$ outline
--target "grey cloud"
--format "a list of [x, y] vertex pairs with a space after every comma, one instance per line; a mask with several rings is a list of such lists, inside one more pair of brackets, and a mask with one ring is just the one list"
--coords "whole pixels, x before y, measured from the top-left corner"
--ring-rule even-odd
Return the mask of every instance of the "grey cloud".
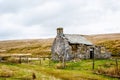
[[[40, 37], [55, 36], [56, 32], [56, 28], [60, 26], [65, 28], [65, 32], [72, 33], [80, 33], [84, 34], [89, 33], [95, 33], [99, 32], [104, 33], [104, 29], [105, 30], [109, 32], [113, 29], [111, 24], [116, 24], [111, 20], [115, 18], [112, 17], [117, 17], [118, 21], [120, 20], [119, 16], [118, 16], [120, 11], [120, 1], [118, 0], [11, 0], [2, 0], [2, 2], [0, 2], [0, 12], [1, 16], [4, 15], [2, 18], [4, 18], [4, 22], [3, 26], [5, 23], [9, 25], [9, 24], [13, 24], [13, 28], [8, 31], [10, 32], [1, 32], [0, 34], [1, 38], [6, 37], [11, 38], [9, 37], [14, 35], [12, 34], [15, 34], [13, 38], [23, 38]], [[11, 13], [12, 17], [8, 18], [7, 14], [8, 14]], [[14, 28], [20, 26], [22, 28]], [[20, 33], [17, 33], [17, 32], [19, 29]], [[1, 22], [3, 20], [1, 19], [0, 19]], [[94, 31], [91, 29], [95, 29]], [[119, 26], [119, 23], [115, 23], [118, 24]], [[4, 27], [8, 28], [5, 26], [4, 26]], [[6, 17], [5, 15], [6, 13]], [[1, 27], [1, 23], [0, 25]]]
[[16, 13], [22, 11], [22, 10], [32, 8], [32, 7], [40, 5], [44, 3], [46, 1], [42, 0], [44, 1], [40, 0], [2, 0], [0, 3], [0, 13]]
[[[61, 4], [61, 7], [65, 7], [59, 10], [58, 9], [56, 13], [56, 11], [50, 12], [52, 11], [48, 12], [44, 11], [42, 13], [42, 10], [39, 14], [34, 12], [34, 11], [31, 13], [27, 13], [32, 15], [29, 16], [23, 15], [24, 16], [23, 20], [23, 24], [28, 25], [44, 24], [46, 24], [48, 23], [49, 25], [49, 22], [53, 24], [63, 24], [67, 22], [69, 22], [69, 20], [71, 20], [77, 16], [76, 15], [75, 13], [74, 15], [75, 11], [77, 11], [79, 7], [77, 6], [79, 5], [75, 6], [76, 5], [71, 6], [71, 2], [70, 4], [65, 3], [67, 4], [63, 3], [65, 4]], [[73, 15], [73, 18], [72, 17]], [[53, 22], [55, 23], [52, 23]]]
[[7, 29], [5, 30], [0, 30], [0, 40], [5, 39], [9, 39], [11, 37], [15, 38], [16, 36], [17, 38], [20, 33], [20, 31], [13, 30]]
[[105, 1], [106, 6], [105, 4], [104, 6], [106, 10], [110, 10], [115, 12], [116, 11], [120, 11], [120, 0], [115, 0], [117, 1], [111, 0], [107, 1]]
[[[94, 17], [94, 15], [92, 16], [90, 14], [91, 14], [91, 12], [84, 12], [80, 11], [81, 7], [86, 5], [84, 0], [82, 3], [79, 3], [78, 1], [77, 5], [72, 2], [67, 1], [63, 1], [63, 0], [61, 2], [61, 7], [63, 7], [63, 9], [57, 11], [56, 14], [54, 11], [51, 15], [50, 13], [52, 12], [48, 12], [44, 11], [39, 12], [39, 14], [33, 11], [30, 12], [32, 13], [27, 13], [26, 11], [25, 15], [23, 12], [23, 16], [22, 14], [23, 18], [22, 21], [18, 21], [21, 23], [21, 22], [26, 25], [30, 26], [31, 25], [42, 24], [44, 24], [42, 23], [47, 24], [48, 20], [50, 23], [51, 21], [55, 22], [55, 20], [57, 24], [64, 24], [64, 23], [68, 24], [74, 22], [78, 21], [77, 20], [77, 19], [81, 19], [81, 21], [79, 22], [84, 23], [83, 20], [84, 22], [84, 17], [86, 20], [87, 16], [88, 18], [91, 16], [91, 17]], [[92, 14], [95, 14], [94, 13], [93, 11]], [[60, 2], [61, 1], [57, 2], [60, 3]], [[89, 17], [88, 15], [90, 15]]]

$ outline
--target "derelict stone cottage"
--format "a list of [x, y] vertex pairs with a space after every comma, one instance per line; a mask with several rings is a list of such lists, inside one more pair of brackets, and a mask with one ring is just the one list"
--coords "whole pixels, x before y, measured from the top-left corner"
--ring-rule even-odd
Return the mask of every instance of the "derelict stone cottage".
[[66, 60], [71, 60], [76, 58], [85, 59], [94, 58], [92, 57], [97, 58], [110, 58], [111, 55], [108, 53], [107, 53], [105, 48], [104, 47], [96, 46], [89, 41], [84, 37], [80, 35], [74, 34], [64, 34], [63, 32], [63, 28], [57, 28], [57, 35], [53, 43], [52, 48], [52, 60], [56, 60], [58, 61], [64, 58]]

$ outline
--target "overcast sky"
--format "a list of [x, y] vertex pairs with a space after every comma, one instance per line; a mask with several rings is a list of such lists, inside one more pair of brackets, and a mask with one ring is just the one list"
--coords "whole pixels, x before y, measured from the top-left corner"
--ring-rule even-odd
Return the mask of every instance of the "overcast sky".
[[120, 31], [120, 0], [0, 0], [0, 40], [19, 39], [23, 39], [46, 38], [55, 37], [56, 35], [56, 28], [59, 27], [63, 27], [64, 29], [64, 33], [71, 34], [93, 34], [112, 33], [119, 33]]

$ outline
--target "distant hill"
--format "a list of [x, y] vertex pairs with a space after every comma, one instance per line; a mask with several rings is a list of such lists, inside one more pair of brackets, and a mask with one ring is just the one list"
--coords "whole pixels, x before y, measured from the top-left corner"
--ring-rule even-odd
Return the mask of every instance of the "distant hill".
[[104, 46], [106, 47], [108, 51], [112, 52], [113, 55], [120, 55], [120, 33], [116, 33], [112, 34], [106, 34], [92, 35], [85, 35], [86, 38], [92, 42], [97, 45]]
[[[33, 39], [19, 40], [12, 40], [4, 41], [0, 41], [0, 50], [7, 50], [3, 53], [30, 53], [37, 55], [35, 54], [43, 55], [47, 55], [51, 53], [51, 45], [54, 39], [50, 38], [48, 39]], [[4, 52], [0, 52], [2, 53]]]
[[[4, 41], [0, 41], [0, 51], [5, 50], [7, 50], [3, 53], [30, 53], [37, 55], [35, 54], [45, 55], [49, 55], [51, 52], [51, 46], [53, 42], [54, 38], [50, 38], [48, 39], [34, 39], [18, 40], [12, 40]], [[109, 51], [113, 53], [114, 54], [120, 54], [120, 33], [116, 33], [112, 34], [106, 34], [90, 35], [82, 35], [85, 37], [93, 43], [97, 45], [105, 46], [108, 50]], [[2, 53], [4, 52], [0, 52]]]
[[97, 43], [109, 40], [120, 40], [120, 33], [113, 33], [111, 34], [105, 34], [91, 35], [85, 35], [86, 38], [95, 44], [97, 44]]

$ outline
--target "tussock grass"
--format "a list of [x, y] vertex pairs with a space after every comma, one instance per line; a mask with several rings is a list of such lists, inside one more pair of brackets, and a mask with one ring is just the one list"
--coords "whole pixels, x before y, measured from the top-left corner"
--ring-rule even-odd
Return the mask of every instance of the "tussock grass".
[[[61, 65], [61, 63], [56, 62], [52, 61], [50, 66], [44, 65], [43, 65], [42, 69], [41, 66], [39, 70], [44, 73], [55, 76], [56, 77], [60, 78], [64, 80], [113, 80], [113, 78], [107, 77], [100, 75], [93, 74], [95, 73], [93, 72], [97, 70], [100, 65], [102, 65], [102, 66], [107, 68], [108, 67], [107, 64], [110, 65], [108, 64], [112, 64], [112, 66], [114, 62], [111, 60], [97, 60], [95, 61], [96, 65], [95, 66], [95, 70], [93, 71], [92, 68], [92, 60], [81, 60], [76, 62], [70, 61], [72, 62], [66, 62], [66, 66], [65, 69], [57, 68], [56, 69], [56, 65]], [[116, 78], [114, 78], [114, 80], [119, 80]]]
[[[30, 62], [29, 64], [24, 63], [20, 64], [8, 63], [0, 63], [0, 66], [6, 67], [6, 68], [14, 73], [14, 75], [8, 78], [9, 80], [15, 78], [24, 79], [28, 79], [28, 80], [32, 78], [32, 74], [33, 72], [35, 73], [37, 78], [36, 80], [40, 80], [44, 78], [44, 79], [49, 80], [61, 80], [59, 79], [64, 80], [119, 80], [115, 78], [114, 79], [112, 78], [101, 75], [97, 75], [93, 73], [94, 71], [92, 69], [92, 61], [90, 60], [81, 60], [76, 62], [70, 61], [72, 62], [66, 62], [66, 68], [64, 69], [57, 69], [55, 68], [58, 63], [59, 62], [50, 61], [50, 66], [49, 64], [49, 60], [43, 60], [41, 65], [39, 62], [39, 61]], [[109, 65], [115, 66], [114, 65], [112, 60], [95, 60], [95, 70], [97, 70], [100, 65], [106, 68], [109, 68], [112, 66], [109, 67]], [[32, 64], [33, 63], [35, 64]]]
[[4, 66], [3, 65], [0, 69], [0, 77], [10, 77], [14, 76], [14, 72], [8, 68]]
[[[59, 80], [61, 79], [58, 79], [53, 76], [48, 75], [41, 73], [40, 67], [41, 69], [40, 65], [36, 65], [32, 64], [33, 65], [24, 63], [22, 64], [8, 63], [0, 63], [0, 71], [2, 72], [0, 72], [2, 76], [0, 76], [0, 79], [1, 80], [33, 80], [32, 78], [32, 74], [35, 73], [35, 74], [37, 78], [37, 79], [34, 80]], [[11, 71], [12, 73], [14, 75], [11, 75]]]
[[103, 65], [101, 65], [99, 66], [95, 72], [95, 73], [100, 74], [106, 75], [112, 77], [116, 77], [120, 78], [120, 65], [116, 66], [115, 64], [111, 63], [107, 63]]

